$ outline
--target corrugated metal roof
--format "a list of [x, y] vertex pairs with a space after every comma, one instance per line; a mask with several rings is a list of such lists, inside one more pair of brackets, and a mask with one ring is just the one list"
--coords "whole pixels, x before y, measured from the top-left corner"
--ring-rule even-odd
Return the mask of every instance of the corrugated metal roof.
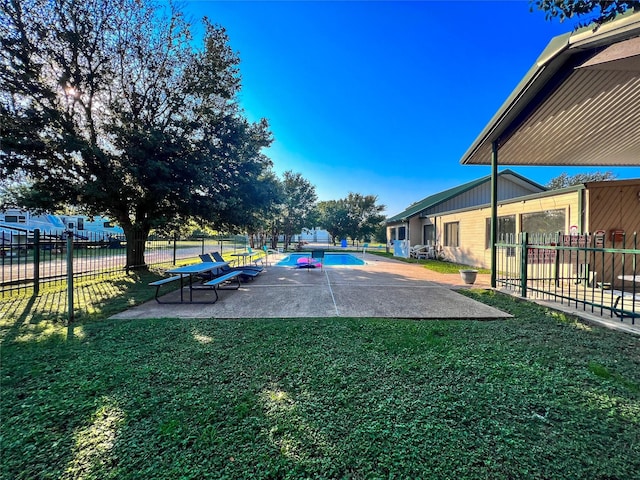
[[614, 166], [640, 166], [640, 58], [640, 13], [634, 13], [603, 26], [595, 32], [587, 30], [554, 38], [530, 70], [461, 159], [462, 164], [491, 164], [492, 142], [497, 141], [499, 148], [498, 163], [502, 165]]
[[[391, 223], [401, 222], [426, 210], [464, 193], [483, 184], [491, 181], [491, 175], [489, 175], [432, 195], [410, 205], [407, 209], [400, 213], [388, 218], [386, 222]], [[540, 185], [513, 171], [507, 169], [497, 174], [500, 176], [511, 176], [520, 181], [533, 186], [535, 189], [546, 190], [544, 186]]]

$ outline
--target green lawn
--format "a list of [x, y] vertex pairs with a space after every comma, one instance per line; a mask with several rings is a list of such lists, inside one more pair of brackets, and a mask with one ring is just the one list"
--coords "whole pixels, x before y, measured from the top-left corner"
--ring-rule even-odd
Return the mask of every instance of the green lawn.
[[468, 293], [514, 314], [514, 320], [486, 322], [355, 319], [232, 320], [105, 320], [106, 315], [152, 296], [146, 284], [152, 275], [87, 285], [81, 322], [69, 329], [53, 322], [65, 314], [56, 310], [55, 291], [44, 292], [48, 300], [16, 299], [0, 303], [2, 377], [0, 402], [2, 451], [0, 476], [4, 479], [38, 479], [345, 478], [506, 479], [640, 479], [640, 338], [586, 326], [538, 307], [506, 297], [478, 291]]

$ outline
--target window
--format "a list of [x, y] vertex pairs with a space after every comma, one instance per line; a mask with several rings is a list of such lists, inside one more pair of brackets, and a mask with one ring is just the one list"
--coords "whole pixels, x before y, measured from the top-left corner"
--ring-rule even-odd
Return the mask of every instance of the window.
[[435, 240], [435, 230], [434, 225], [424, 225], [423, 228], [423, 243], [426, 244], [430, 244], [428, 245], [434, 244]]
[[[515, 243], [516, 223], [516, 219], [515, 215], [498, 217], [497, 236], [497, 240], [508, 243]], [[486, 218], [486, 231], [485, 248], [487, 249], [491, 248], [491, 218]]]
[[405, 240], [406, 238], [406, 227], [403, 226], [398, 228], [398, 240]]
[[527, 213], [521, 214], [521, 230], [530, 234], [551, 234], [565, 231], [565, 221], [566, 213], [564, 209], [558, 209], [539, 212]]
[[18, 216], [16, 215], [5, 215], [5, 222], [10, 223], [18, 223]]
[[453, 222], [451, 223], [444, 223], [444, 232], [445, 236], [444, 241], [445, 246], [452, 247], [459, 247], [459, 222]]
[[103, 228], [113, 228], [113, 224], [112, 226], [111, 222], [104, 222], [103, 224]]
[[[515, 233], [516, 234], [516, 220], [515, 215], [497, 217], [498, 226], [497, 227], [497, 241], [504, 243], [516, 243]], [[486, 218], [486, 233], [485, 248], [487, 249], [491, 248], [491, 218]], [[506, 254], [510, 257], [515, 256], [515, 248], [511, 247], [507, 247]]]

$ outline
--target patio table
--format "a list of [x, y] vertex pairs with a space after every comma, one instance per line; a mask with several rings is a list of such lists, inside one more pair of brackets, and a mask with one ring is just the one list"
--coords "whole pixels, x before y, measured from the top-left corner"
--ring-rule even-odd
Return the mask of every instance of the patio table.
[[203, 262], [196, 264], [188, 265], [167, 270], [167, 273], [175, 274], [181, 277], [180, 281], [181, 285], [180, 290], [180, 301], [184, 302], [183, 294], [184, 278], [189, 277], [189, 302], [193, 303], [193, 292], [194, 288], [193, 281], [194, 276], [209, 272], [213, 272], [225, 266], [228, 266], [229, 262]]
[[248, 257], [250, 261], [252, 257], [255, 256], [259, 255], [258, 253], [254, 252], [243, 252], [239, 253], [235, 253], [230, 255], [233, 257], [241, 257], [242, 259], [242, 265], [245, 266], [247, 257]]

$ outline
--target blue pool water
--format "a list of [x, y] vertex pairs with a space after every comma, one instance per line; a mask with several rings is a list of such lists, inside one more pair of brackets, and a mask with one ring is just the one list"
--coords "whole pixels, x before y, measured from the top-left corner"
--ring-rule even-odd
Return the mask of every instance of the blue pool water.
[[[325, 253], [323, 265], [327, 266], [350, 265], [364, 265], [365, 262], [351, 254], [343, 253]], [[310, 254], [308, 253], [294, 253], [288, 255], [276, 264], [278, 266], [297, 266], [299, 258], [309, 258]]]

